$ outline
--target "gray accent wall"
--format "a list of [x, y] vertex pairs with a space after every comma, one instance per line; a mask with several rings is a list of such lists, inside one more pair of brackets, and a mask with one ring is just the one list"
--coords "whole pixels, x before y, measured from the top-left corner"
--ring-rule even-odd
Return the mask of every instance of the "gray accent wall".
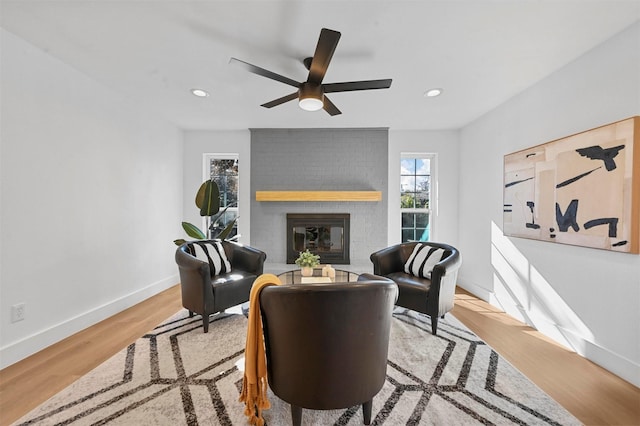
[[[286, 213], [349, 213], [351, 217], [351, 264], [368, 264], [370, 253], [387, 245], [388, 129], [251, 129], [251, 245], [266, 251], [268, 262], [286, 263]], [[382, 202], [256, 202], [254, 192], [263, 190], [338, 190], [351, 191], [362, 190], [382, 192]]]

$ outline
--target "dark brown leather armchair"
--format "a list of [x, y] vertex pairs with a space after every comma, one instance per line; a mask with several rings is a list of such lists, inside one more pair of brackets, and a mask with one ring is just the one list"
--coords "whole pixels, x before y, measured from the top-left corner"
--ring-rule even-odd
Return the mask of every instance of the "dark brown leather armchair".
[[209, 315], [229, 308], [248, 301], [251, 288], [255, 279], [262, 274], [266, 256], [264, 252], [251, 247], [228, 241], [222, 241], [223, 248], [231, 265], [231, 271], [211, 277], [209, 262], [196, 258], [189, 242], [183, 244], [176, 249], [175, 259], [178, 265], [181, 283], [182, 303], [184, 308], [188, 309], [191, 317], [195, 313], [202, 315], [204, 332], [208, 333]]
[[370, 258], [373, 264], [374, 274], [386, 277], [392, 280], [398, 285], [399, 293], [397, 305], [431, 316], [432, 334], [436, 335], [438, 318], [442, 317], [454, 307], [455, 290], [458, 271], [461, 265], [461, 259], [459, 251], [452, 246], [446, 244], [431, 242], [420, 242], [431, 246], [444, 249], [446, 254], [441, 261], [434, 266], [430, 279], [418, 277], [404, 272], [404, 266], [418, 242], [411, 242], [394, 245], [371, 254]]
[[302, 408], [321, 410], [346, 408], [362, 404], [365, 424], [370, 424], [373, 398], [381, 389], [385, 381], [392, 310], [398, 294], [397, 286], [391, 280], [364, 273], [357, 282], [324, 284], [298, 284], [265, 287], [260, 293], [260, 302], [266, 350], [269, 386], [278, 397], [291, 404], [293, 425], [301, 425]]

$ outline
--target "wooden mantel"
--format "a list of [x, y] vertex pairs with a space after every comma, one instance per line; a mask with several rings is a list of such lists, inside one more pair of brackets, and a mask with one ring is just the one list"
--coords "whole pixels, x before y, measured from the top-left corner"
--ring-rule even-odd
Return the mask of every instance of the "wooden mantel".
[[351, 201], [362, 202], [374, 202], [383, 200], [381, 191], [256, 191], [255, 196], [257, 201], [282, 202], [292, 201], [297, 202], [329, 201], [338, 202], [347, 202]]

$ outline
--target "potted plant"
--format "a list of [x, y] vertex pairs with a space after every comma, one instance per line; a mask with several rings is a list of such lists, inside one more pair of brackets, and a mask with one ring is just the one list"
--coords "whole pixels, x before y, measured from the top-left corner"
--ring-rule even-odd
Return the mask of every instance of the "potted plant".
[[[215, 235], [213, 231], [218, 227], [218, 221], [224, 214], [231, 205], [226, 207], [220, 212], [220, 197], [219, 188], [216, 182], [212, 180], [206, 180], [200, 187], [196, 195], [195, 202], [196, 206], [200, 209], [200, 216], [210, 216], [210, 225], [207, 233], [203, 232], [196, 226], [187, 222], [182, 222], [182, 226], [188, 236], [197, 239], [216, 239], [225, 240], [231, 233], [235, 224], [237, 217], [230, 221], [222, 231]], [[173, 241], [178, 246], [186, 242], [184, 239], [177, 239]], [[231, 240], [238, 237], [236, 236], [228, 239]]]
[[300, 252], [299, 257], [295, 260], [295, 264], [301, 267], [301, 272], [302, 276], [313, 276], [313, 268], [319, 265], [320, 256], [312, 253], [307, 249], [303, 252]]

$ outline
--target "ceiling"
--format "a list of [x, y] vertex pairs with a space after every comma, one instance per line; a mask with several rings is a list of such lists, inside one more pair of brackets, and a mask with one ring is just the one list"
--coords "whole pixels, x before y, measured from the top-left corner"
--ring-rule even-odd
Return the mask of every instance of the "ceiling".
[[[464, 126], [550, 74], [640, 19], [640, 0], [575, 0], [319, 1], [118, 0], [0, 0], [0, 26], [124, 96], [128, 100], [158, 114], [187, 130], [266, 128], [387, 127], [395, 129], [454, 129]], [[393, 78], [391, 89], [330, 94], [330, 98], [344, 114], [332, 117], [323, 111], [309, 112], [301, 110], [295, 101], [268, 110], [259, 105], [293, 92], [291, 87], [228, 65], [232, 56], [299, 81], [306, 80], [307, 72], [302, 63], [303, 57], [312, 56], [322, 27], [343, 33], [324, 81], [330, 82]], [[443, 94], [433, 99], [422, 96], [426, 90], [435, 87], [444, 88]], [[189, 92], [193, 87], [207, 90], [211, 96], [199, 99]]]

